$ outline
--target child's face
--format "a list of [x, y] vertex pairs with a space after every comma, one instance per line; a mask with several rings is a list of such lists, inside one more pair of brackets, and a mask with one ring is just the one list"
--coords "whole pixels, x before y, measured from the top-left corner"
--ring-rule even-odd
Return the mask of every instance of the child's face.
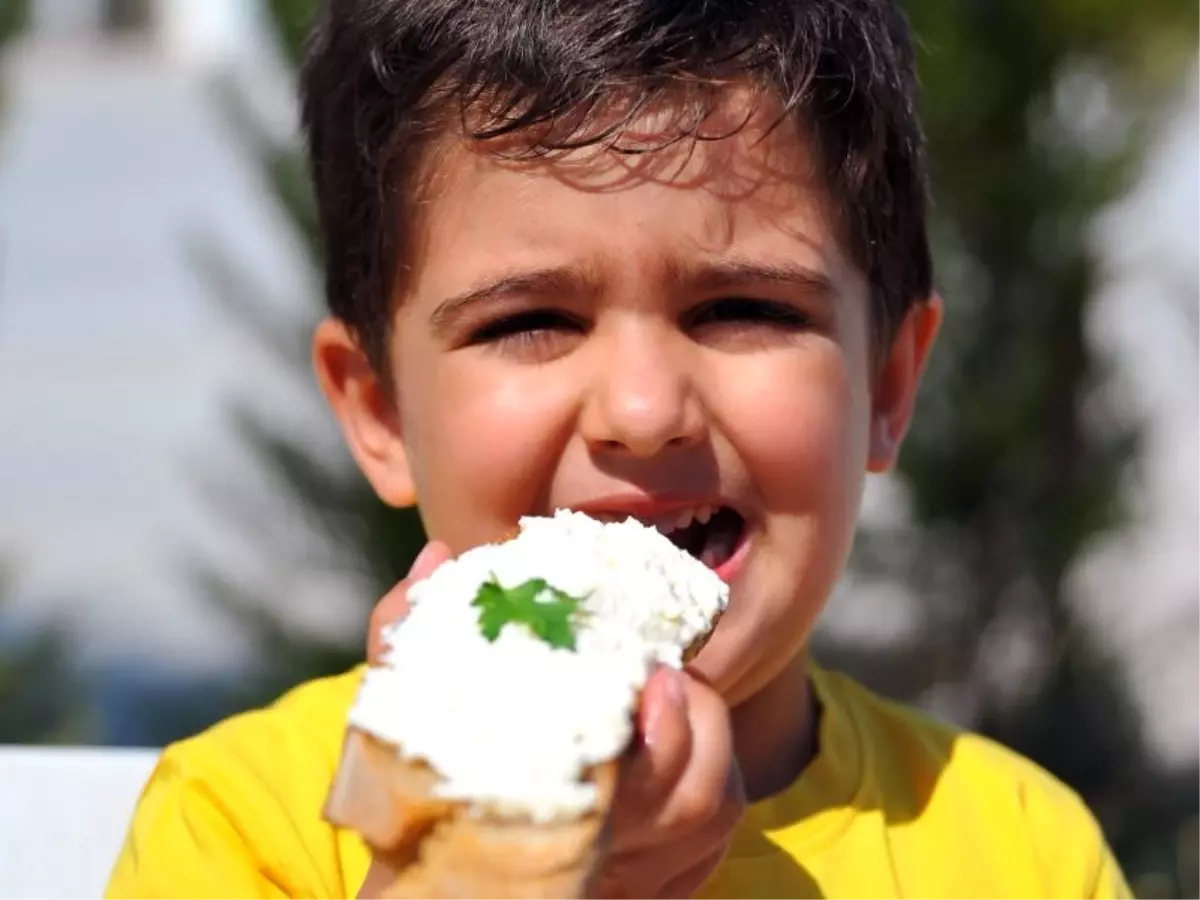
[[823, 192], [813, 188], [808, 156], [792, 129], [749, 127], [733, 137], [630, 157], [588, 149], [556, 161], [511, 162], [453, 144], [437, 157], [435, 178], [421, 217], [390, 344], [394, 407], [340, 324], [325, 323], [315, 341], [318, 370], [361, 466], [385, 501], [404, 505], [418, 495], [428, 532], [458, 551], [511, 534], [518, 517], [566, 508], [670, 524], [700, 506], [726, 508], [695, 536], [732, 589], [731, 607], [696, 666], [734, 704], [759, 691], [796, 656], [841, 571], [851, 544], [865, 473], [889, 465], [905, 427], [923, 359], [936, 329], [937, 304], [919, 305], [881, 368], [872, 366], [868, 286], [835, 242]]

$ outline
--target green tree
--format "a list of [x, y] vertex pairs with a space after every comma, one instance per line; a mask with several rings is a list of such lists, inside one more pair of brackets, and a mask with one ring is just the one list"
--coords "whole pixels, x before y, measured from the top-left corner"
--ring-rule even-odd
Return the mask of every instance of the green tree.
[[152, 0], [104, 0], [102, 5], [101, 20], [102, 27], [111, 32], [132, 31], [143, 28], [150, 22], [153, 14], [152, 7]]
[[[235, 521], [248, 524], [274, 566], [289, 565], [296, 571], [345, 573], [363, 585], [364, 599], [348, 612], [360, 622], [352, 640], [339, 640], [295, 626], [281, 611], [285, 604], [235, 582], [209, 565], [191, 566], [199, 591], [229, 613], [239, 629], [251, 635], [258, 648], [256, 676], [242, 681], [228, 702], [234, 708], [266, 701], [301, 680], [349, 668], [362, 661], [366, 619], [374, 600], [403, 577], [426, 539], [416, 510], [396, 510], [381, 503], [344, 452], [320, 454], [298, 439], [286, 424], [273, 421], [247, 399], [230, 403], [230, 421], [236, 436], [253, 451], [264, 492], [252, 497], [243, 484], [231, 485], [220, 471], [202, 474], [203, 490]], [[321, 245], [306, 164], [297, 146], [266, 129], [235, 88], [222, 84], [218, 89], [221, 107], [261, 168], [269, 190], [287, 214], [295, 238], [311, 260], [311, 315], [300, 319], [272, 313], [271, 309], [295, 308], [295, 303], [263, 301], [271, 292], [252, 278], [220, 245], [200, 235], [190, 249], [217, 302], [257, 338], [270, 355], [299, 376], [313, 399], [317, 399], [309, 357], [312, 328], [323, 304], [319, 295]], [[268, 0], [269, 17], [284, 61], [296, 65], [317, 4], [314, 0]], [[318, 539], [298, 538], [291, 524], [298, 515]]]
[[[1196, 772], [1164, 773], [1151, 757], [1119, 666], [1081, 615], [1070, 583], [1078, 561], [1102, 538], [1125, 525], [1128, 478], [1137, 465], [1138, 429], [1104, 407], [1109, 365], [1088, 337], [1088, 314], [1102, 270], [1089, 239], [1089, 222], [1131, 188], [1168, 97], [1195, 53], [1195, 4], [1164, 0], [1135, 4], [1058, 2], [910, 3], [910, 11], [922, 42], [923, 116], [931, 146], [935, 250], [948, 312], [945, 333], [926, 383], [919, 416], [897, 473], [912, 510], [906, 528], [865, 535], [859, 547], [859, 570], [908, 581], [925, 611], [912, 641], [885, 654], [837, 644], [823, 649], [879, 688], [908, 700], [949, 698], [958, 718], [1041, 762], [1081, 792], [1097, 812], [1132, 877], [1154, 893], [1196, 891], [1195, 853], [1185, 860], [1175, 852], [1182, 829], [1196, 822]], [[1020, 671], [996, 665], [1019, 642], [1026, 650]]]
[[0, 48], [7, 44], [10, 39], [24, 29], [28, 19], [29, 7], [28, 0], [0, 0]]
[[[21, 32], [27, 24], [29, 12], [29, 0], [0, 0], [0, 61], [13, 38]], [[0, 113], [3, 113], [4, 99], [3, 91], [0, 87]]]
[[[925, 704], [949, 696], [957, 718], [1032, 756], [1076, 787], [1095, 808], [1134, 881], [1153, 894], [1196, 892], [1195, 854], [1181, 854], [1196, 817], [1196, 772], [1165, 772], [1152, 760], [1119, 670], [1078, 612], [1070, 581], [1076, 564], [1097, 540], [1123, 526], [1127, 479], [1137, 460], [1137, 428], [1103, 409], [1109, 361], [1101, 358], [1087, 332], [1087, 314], [1101, 274], [1087, 231], [1092, 217], [1131, 188], [1164, 105], [1195, 53], [1197, 8], [1185, 0], [1077, 0], [950, 2], [911, 0], [907, 6], [918, 33], [923, 116], [931, 146], [935, 256], [949, 315], [898, 476], [911, 512], [904, 526], [863, 534], [855, 560], [859, 574], [907, 582], [921, 599], [922, 617], [910, 642], [882, 651], [825, 639], [817, 651], [891, 695]], [[328, 540], [329, 554], [318, 566], [347, 566], [369, 578], [363, 609], [401, 576], [422, 538], [416, 516], [383, 508], [344, 456], [330, 462], [242, 406], [233, 419], [290, 510], [301, 510]], [[361, 656], [359, 641], [343, 646], [294, 632], [266, 604], [207, 573], [206, 584], [262, 638], [265, 690], [348, 665]], [[312, 258], [315, 317], [320, 256], [312, 200], [298, 148], [269, 137], [231, 96], [230, 108]], [[222, 297], [273, 353], [307, 375], [310, 320], [297, 327], [267, 315], [261, 289], [211, 246], [202, 258]], [[285, 60], [296, 62], [315, 0], [271, 0], [268, 7]], [[1028, 666], [997, 681], [994, 649], [1007, 634], [1034, 648]], [[267, 528], [263, 515], [228, 493], [239, 515]], [[290, 549], [292, 562], [313, 561], [308, 547]]]
[[[58, 623], [27, 625], [8, 623], [0, 637], [0, 743], [43, 744], [80, 743], [93, 739], [97, 733], [97, 723], [82, 692], [80, 680], [71, 665], [72, 653], [65, 629]], [[0, 568], [0, 611], [4, 606], [4, 599], [11, 595], [12, 576]]]

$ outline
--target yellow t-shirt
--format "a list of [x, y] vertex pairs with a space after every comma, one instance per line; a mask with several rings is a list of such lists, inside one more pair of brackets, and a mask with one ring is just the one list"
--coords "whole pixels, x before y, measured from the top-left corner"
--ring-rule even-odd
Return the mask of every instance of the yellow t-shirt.
[[[702, 892], [708, 897], [1018, 897], [1111, 898], [1132, 896], [1092, 815], [1073, 792], [1027, 760], [987, 740], [940, 725], [907, 708], [888, 703], [846, 677], [814, 668], [813, 681], [822, 709], [819, 755], [790, 789], [749, 809], [726, 860]], [[364, 879], [370, 857], [358, 837], [322, 822], [321, 808], [338, 759], [346, 716], [362, 670], [300, 686], [269, 708], [235, 717], [167, 749], [145, 788], [106, 893], [110, 897], [353, 897]]]

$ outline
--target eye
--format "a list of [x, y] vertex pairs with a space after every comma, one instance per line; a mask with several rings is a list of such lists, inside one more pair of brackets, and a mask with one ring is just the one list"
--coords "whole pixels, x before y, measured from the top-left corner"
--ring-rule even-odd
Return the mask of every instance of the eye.
[[783, 302], [753, 298], [731, 297], [718, 299], [704, 303], [689, 313], [685, 320], [685, 327], [692, 331], [711, 332], [715, 335], [734, 336], [760, 331], [760, 337], [769, 335], [773, 331], [781, 335], [803, 331], [813, 326], [813, 319], [795, 306]]
[[531, 310], [501, 317], [478, 328], [472, 333], [467, 343], [471, 345], [486, 345], [502, 351], [539, 356], [551, 355], [585, 330], [584, 324], [574, 317], [556, 310]]

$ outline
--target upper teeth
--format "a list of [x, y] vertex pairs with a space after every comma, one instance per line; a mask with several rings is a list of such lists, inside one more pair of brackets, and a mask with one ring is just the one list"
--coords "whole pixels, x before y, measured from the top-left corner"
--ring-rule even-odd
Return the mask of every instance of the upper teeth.
[[[655, 528], [665, 535], [688, 527], [695, 522], [707, 524], [715, 512], [721, 507], [705, 504], [684, 508], [656, 516], [637, 517], [644, 524]], [[593, 516], [601, 521], [620, 521], [629, 516], [612, 513], [600, 513]]]
[[710, 505], [701, 505], [693, 507], [680, 509], [666, 515], [660, 516], [648, 522], [664, 534], [689, 527], [697, 521], [704, 525], [711, 519], [715, 508]]

